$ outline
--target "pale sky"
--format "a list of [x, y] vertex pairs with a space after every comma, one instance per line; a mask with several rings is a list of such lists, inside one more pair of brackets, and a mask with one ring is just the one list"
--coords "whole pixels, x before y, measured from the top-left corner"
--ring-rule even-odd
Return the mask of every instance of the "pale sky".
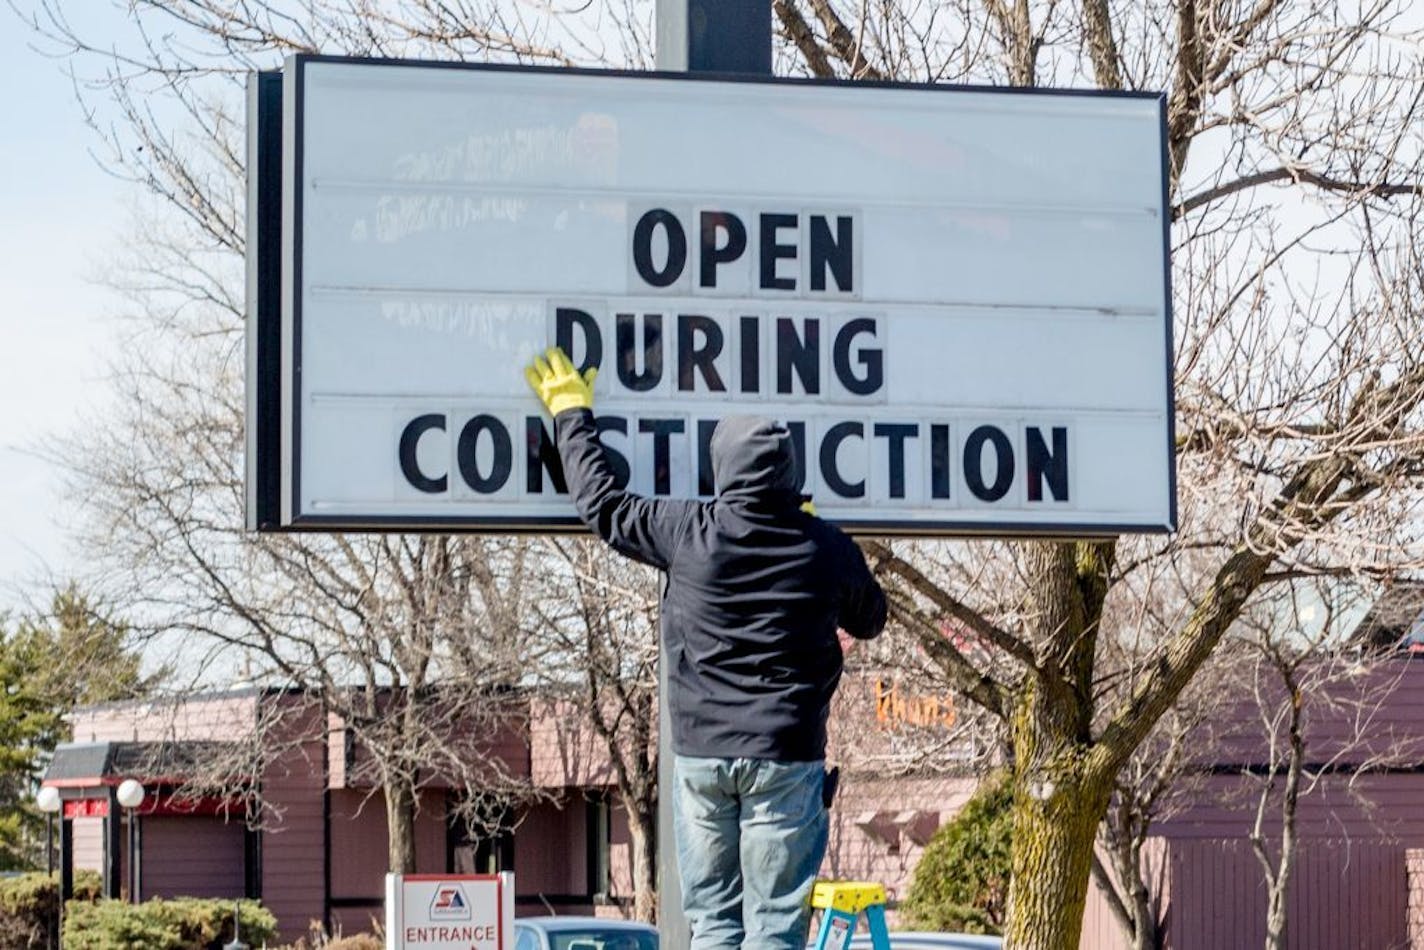
[[44, 58], [29, 47], [31, 38], [9, 10], [0, 8], [0, 83], [6, 91], [0, 103], [0, 265], [0, 533], [0, 611], [20, 607], [28, 594], [44, 601], [49, 580], [68, 577], [82, 569], [79, 555], [68, 546], [64, 525], [71, 520], [57, 492], [60, 470], [38, 456], [57, 434], [73, 432], [85, 407], [99, 406], [106, 397], [106, 351], [112, 340], [119, 301], [95, 281], [126, 225], [135, 188], [108, 175], [91, 154], [97, 138], [86, 126], [61, 62]]

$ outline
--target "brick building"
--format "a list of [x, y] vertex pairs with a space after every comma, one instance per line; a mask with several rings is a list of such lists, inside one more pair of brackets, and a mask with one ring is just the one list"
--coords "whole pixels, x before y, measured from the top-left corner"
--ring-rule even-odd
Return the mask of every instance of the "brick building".
[[[124, 777], [140, 778], [152, 792], [139, 811], [139, 875], [141, 895], [258, 896], [275, 912], [288, 939], [304, 933], [312, 920], [355, 933], [380, 914], [387, 849], [380, 792], [355, 779], [361, 749], [311, 695], [254, 689], [189, 697], [178, 705], [118, 704], [81, 709], [73, 718], [73, 743], [60, 748], [45, 782], [63, 792], [70, 866], [105, 870], [115, 894], [128, 877], [126, 823], [113, 792]], [[1308, 700], [1309, 767], [1320, 774], [1300, 800], [1299, 860], [1291, 898], [1291, 947], [1424, 947], [1424, 659], [1410, 648], [1424, 602], [1407, 610], [1383, 603], [1361, 625], [1361, 638], [1404, 646], [1392, 657]], [[626, 913], [631, 893], [629, 830], [606, 754], [576, 707], [530, 699], [527, 713], [494, 743], [512, 771], [528, 778], [538, 797], [513, 809], [505, 832], [485, 840], [470, 837], [446, 818], [455, 789], [434, 784], [423, 793], [415, 834], [418, 871], [515, 870], [517, 913]], [[952, 699], [886, 674], [863, 670], [847, 674], [833, 712], [829, 757], [844, 769], [823, 876], [883, 881], [894, 899], [902, 896], [929, 835], [967, 801], [987, 750], [974, 748], [975, 732], [960, 722]], [[1199, 779], [1177, 811], [1157, 823], [1145, 848], [1169, 947], [1178, 950], [1259, 946], [1265, 926], [1265, 885], [1247, 836], [1267, 762], [1264, 739], [1249, 703], [1223, 701], [1222, 728], [1198, 756]], [[250, 829], [240, 800], [174, 798], [192, 758], [232, 744], [274, 717], [286, 732], [281, 754], [265, 765], [255, 788], [269, 818]], [[1090, 891], [1082, 947], [1098, 950], [1129, 946], [1099, 890]], [[912, 767], [929, 742], [948, 771], [930, 776]]]
[[[129, 817], [117, 803], [116, 788], [127, 777], [142, 781], [150, 794], [136, 812], [139, 896], [259, 897], [277, 915], [285, 938], [296, 938], [315, 920], [348, 933], [366, 930], [381, 913], [387, 857], [386, 824], [380, 791], [359, 780], [361, 749], [340, 721], [309, 694], [273, 689], [245, 689], [187, 697], [178, 703], [129, 702], [82, 708], [72, 717], [72, 742], [59, 748], [43, 783], [59, 788], [63, 797], [62, 848], [67, 866], [102, 871], [111, 894], [128, 893]], [[626, 913], [632, 891], [629, 823], [618, 801], [607, 755], [575, 707], [529, 698], [527, 714], [494, 743], [509, 772], [527, 777], [537, 797], [512, 809], [504, 834], [473, 839], [446, 816], [457, 790], [433, 781], [423, 792], [415, 828], [418, 872], [515, 870], [517, 913]], [[833, 753], [845, 765], [841, 793], [833, 815], [826, 875], [876, 878], [899, 890], [929, 836], [973, 791], [972, 777], [895, 775], [885, 753], [908, 733], [946, 733], [956, 725], [952, 700], [916, 693], [877, 675], [847, 675], [833, 719]], [[200, 759], [240, 754], [258, 726], [279, 751], [264, 764], [247, 796], [192, 796], [186, 789]], [[258, 828], [246, 819], [254, 796], [265, 806]]]

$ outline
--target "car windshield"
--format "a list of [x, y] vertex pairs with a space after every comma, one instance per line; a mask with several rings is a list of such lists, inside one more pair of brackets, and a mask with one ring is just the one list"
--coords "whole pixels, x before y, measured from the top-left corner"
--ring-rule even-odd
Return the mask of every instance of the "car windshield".
[[654, 934], [620, 931], [590, 931], [561, 931], [548, 934], [552, 950], [658, 950], [657, 938]]

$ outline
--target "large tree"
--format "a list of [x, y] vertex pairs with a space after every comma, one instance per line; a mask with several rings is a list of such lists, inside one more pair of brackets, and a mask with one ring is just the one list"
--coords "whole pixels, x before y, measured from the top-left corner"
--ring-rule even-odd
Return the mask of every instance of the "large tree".
[[20, 618], [13, 626], [0, 625], [0, 785], [0, 870], [34, 867], [43, 855], [42, 820], [33, 803], [40, 777], [56, 746], [67, 737], [66, 715], [79, 705], [136, 698], [150, 693], [164, 675], [164, 670], [143, 674], [140, 656], [130, 641], [130, 628], [72, 585], [53, 594], [49, 610]]
[[[1006, 933], [1015, 947], [1072, 947], [1078, 938], [1094, 835], [1118, 774], [1257, 591], [1276, 577], [1308, 572], [1390, 572], [1416, 557], [1421, 364], [1420, 161], [1421, 34], [1405, 0], [1079, 0], [953, 0], [774, 0], [778, 70], [828, 77], [1165, 90], [1171, 199], [1181, 530], [1172, 538], [957, 544], [872, 543], [865, 547], [892, 591], [896, 622], [919, 641], [947, 681], [1006, 725], [1012, 746], [1015, 875]], [[66, 0], [38, 0], [37, 24], [112, 101], [99, 127], [111, 137], [116, 161], [167, 203], [170, 233], [150, 248], [138, 274], [160, 336], [209, 355], [227, 377], [186, 378], [167, 395], [190, 404], [171, 419], [173, 431], [202, 438], [210, 407], [223, 410], [217, 472], [193, 483], [154, 458], [133, 469], [156, 536], [171, 542], [170, 522], [193, 507], [208, 513], [206, 478], [231, 482], [239, 449], [235, 374], [240, 288], [234, 272], [242, 249], [239, 85], [246, 69], [272, 67], [287, 52], [361, 53], [591, 65], [647, 64], [650, 4], [596, 3], [562, 9], [491, 2], [365, 4], [132, 0], [127, 37], [87, 37], [65, 18]], [[1140, 640], [1141, 578], [1170, 576], [1187, 592], [1127, 663], [1103, 662], [1108, 641]], [[143, 415], [147, 376], [172, 377], [146, 352], [135, 374], [134, 413]], [[964, 653], [942, 635], [947, 619], [973, 632], [982, 650]], [[217, 579], [254, 557], [247, 543], [230, 545]], [[151, 106], [147, 93], [162, 92], [177, 109]], [[233, 526], [235, 501], [212, 515]], [[175, 337], [203, 313], [209, 324]]]
[[[1420, 35], [1405, 18], [1406, 5], [1261, 2], [1118, 4], [1088, 1], [1079, 5], [986, 3], [965, 34], [964, 56], [992, 49], [988, 77], [1011, 83], [1166, 89], [1173, 222], [1181, 528], [1175, 537], [941, 548], [876, 543], [868, 549], [895, 589], [895, 611], [965, 695], [1003, 718], [1011, 733], [1015, 776], [1013, 885], [1007, 936], [1014, 947], [1070, 947], [1078, 941], [1095, 829], [1106, 810], [1117, 774], [1201, 667], [1252, 597], [1274, 579], [1299, 573], [1391, 571], [1415, 561], [1424, 365], [1411, 341], [1421, 330], [1419, 145]], [[1137, 577], [1171, 572], [1188, 592], [1160, 638], [1123, 667], [1100, 664], [1106, 641], [1138, 636]], [[887, 72], [883, 29], [838, 30], [824, 5], [816, 5], [831, 69]], [[955, 616], [1013, 665], [989, 670], [944, 642], [934, 618]], [[964, 561], [988, 558], [1005, 565], [993, 587], [959, 585]], [[800, 35], [793, 4], [779, 4], [790, 32]]]
[[629, 824], [632, 916], [655, 922], [657, 909], [658, 721], [657, 690], [658, 635], [657, 616], [659, 587], [655, 571], [620, 557], [611, 557], [602, 544], [587, 540], [551, 539], [542, 544], [544, 569], [537, 590], [531, 594], [528, 637], [546, 644], [545, 662], [536, 674], [540, 697], [573, 714], [560, 717], [554, 725], [575, 741], [586, 731], [592, 734], [597, 757], [607, 760], [612, 785]]
[[[114, 95], [113, 170], [131, 176], [159, 201], [139, 210], [127, 256], [116, 261], [110, 276], [131, 302], [126, 335], [114, 360], [115, 407], [108, 417], [85, 426], [60, 453], [76, 503], [87, 513], [82, 539], [94, 554], [92, 582], [134, 617], [133, 633], [150, 651], [180, 657], [186, 687], [229, 681], [235, 669], [263, 685], [308, 691], [354, 742], [353, 783], [374, 789], [387, 821], [390, 871], [416, 871], [415, 820], [428, 791], [452, 790], [445, 802], [476, 834], [533, 791], [506, 753], [524, 704], [518, 689], [534, 659], [518, 635], [527, 545], [518, 540], [428, 535], [249, 535], [243, 518], [243, 140], [241, 83], [254, 62], [225, 54], [206, 66], [176, 65], [188, 42], [222, 42], [217, 4], [138, 4], [131, 47], [106, 53], [98, 85]], [[310, 49], [323, 29], [320, 19], [292, 19], [265, 8], [259, 16], [293, 30], [317, 29], [297, 48]], [[266, 720], [254, 746], [270, 759], [289, 724]], [[58, 36], [68, 29], [63, 7], [46, 5], [34, 11]], [[161, 106], [149, 93], [181, 75], [173, 97]], [[230, 784], [243, 778], [220, 770], [194, 781]], [[245, 775], [261, 768], [256, 760], [242, 763]]]
[[[975, 79], [1022, 86], [1064, 85], [1167, 90], [1182, 530], [1172, 539], [938, 547], [881, 543], [866, 546], [894, 590], [896, 619], [918, 636], [949, 682], [1007, 723], [1015, 772], [1013, 888], [1006, 936], [1014, 947], [1071, 947], [1078, 941], [1094, 836], [1121, 769], [1196, 674], [1251, 598], [1275, 577], [1304, 572], [1387, 572], [1415, 562], [1424, 367], [1412, 342], [1424, 324], [1418, 245], [1423, 175], [1418, 139], [1422, 38], [1404, 3], [1244, 2], [965, 2], [932, 12], [909, 4], [863, 6], [777, 1], [776, 14], [812, 72], [828, 77]], [[1155, 642], [1141, 643], [1144, 578], [1171, 576], [1186, 592]], [[971, 628], [996, 656], [991, 666], [946, 643], [939, 621], [947, 616]], [[1134, 641], [1131, 663], [1102, 664], [1109, 641]], [[987, 558], [1002, 565], [987, 585], [977, 567]]]

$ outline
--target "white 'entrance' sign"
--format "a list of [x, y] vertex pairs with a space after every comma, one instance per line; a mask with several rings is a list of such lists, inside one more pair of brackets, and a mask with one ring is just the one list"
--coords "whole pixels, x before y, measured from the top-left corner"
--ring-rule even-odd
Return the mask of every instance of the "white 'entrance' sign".
[[514, 882], [512, 873], [506, 872], [496, 875], [409, 875], [387, 874], [386, 879], [386, 945], [389, 950], [513, 950]]
[[283, 73], [282, 525], [320, 527], [551, 529], [576, 526], [545, 419], [520, 370], [539, 350], [558, 341], [582, 364], [600, 366], [595, 405], [615, 469], [643, 494], [688, 497], [713, 493], [707, 447], [715, 420], [732, 413], [768, 414], [791, 424], [820, 513], [858, 531], [1083, 534], [1172, 529], [1175, 516], [1162, 98], [1143, 95], [1099, 95], [680, 77], [297, 58]]

